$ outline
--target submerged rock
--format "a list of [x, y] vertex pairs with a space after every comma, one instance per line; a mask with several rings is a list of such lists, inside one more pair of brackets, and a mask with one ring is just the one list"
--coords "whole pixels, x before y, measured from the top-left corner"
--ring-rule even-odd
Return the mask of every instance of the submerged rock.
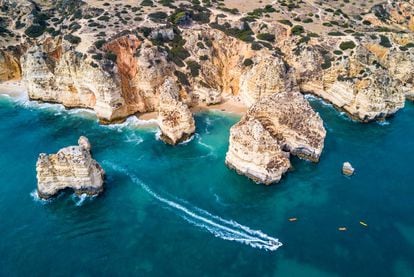
[[158, 118], [159, 127], [161, 131], [161, 139], [166, 143], [174, 145], [189, 138], [195, 131], [195, 124], [193, 116], [188, 106], [179, 100], [179, 89], [174, 80], [168, 78], [164, 83], [160, 90], [160, 94]]
[[354, 169], [350, 163], [348, 162], [344, 162], [343, 164], [342, 171], [344, 175], [349, 176], [353, 175], [354, 171]]
[[91, 156], [90, 149], [90, 143], [86, 137], [81, 136], [78, 142], [79, 146], [70, 146], [59, 150], [57, 154], [48, 154], [41, 153], [36, 164], [37, 178], [38, 182], [37, 189], [39, 197], [46, 199], [54, 196], [60, 191], [68, 188], [73, 189], [76, 194], [81, 194], [85, 193], [89, 195], [96, 195], [103, 191], [104, 170], [101, 167]]
[[297, 92], [276, 93], [257, 102], [238, 123], [231, 128], [229, 149], [226, 155], [226, 163], [229, 167], [259, 183], [270, 184], [279, 181], [284, 173], [292, 166], [289, 159], [291, 154], [314, 162], [318, 161], [322, 151], [326, 134], [321, 118], [313, 110], [301, 94]]

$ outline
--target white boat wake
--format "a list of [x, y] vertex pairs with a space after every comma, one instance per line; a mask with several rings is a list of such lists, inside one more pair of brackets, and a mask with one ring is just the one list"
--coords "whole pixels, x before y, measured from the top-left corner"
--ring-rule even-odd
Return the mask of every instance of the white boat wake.
[[153, 191], [135, 175], [123, 168], [105, 161], [103, 163], [109, 166], [116, 171], [126, 174], [133, 182], [143, 188], [146, 192], [159, 201], [165, 204], [169, 207], [173, 209], [183, 218], [188, 222], [198, 227], [206, 230], [216, 237], [226, 240], [239, 242], [255, 248], [263, 249], [269, 251], [276, 251], [282, 244], [279, 240], [268, 235], [259, 230], [253, 230], [248, 227], [231, 220], [227, 220], [196, 207], [186, 207], [180, 204], [162, 197]]

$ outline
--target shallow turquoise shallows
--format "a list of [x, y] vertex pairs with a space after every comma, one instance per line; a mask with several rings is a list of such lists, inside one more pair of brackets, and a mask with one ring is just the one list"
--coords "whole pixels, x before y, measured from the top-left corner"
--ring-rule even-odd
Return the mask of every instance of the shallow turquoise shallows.
[[[314, 99], [310, 102], [323, 118], [327, 132], [325, 148], [319, 164], [293, 159], [294, 168], [279, 184], [268, 186], [258, 185], [230, 170], [224, 165], [229, 129], [239, 118], [219, 113], [203, 113], [196, 116], [197, 133], [192, 140], [176, 147], [168, 146], [156, 139], [158, 131], [152, 127], [134, 128], [134, 122], [110, 127], [99, 125], [92, 113], [76, 110], [65, 111], [57, 106], [18, 103], [4, 96], [0, 97], [0, 276], [24, 276], [43, 275], [66, 276], [340, 276], [414, 276], [414, 106], [411, 102], [386, 123], [359, 124], [351, 121], [328, 105]], [[75, 144], [80, 135], [86, 135], [92, 143], [94, 158], [101, 163], [107, 174], [105, 193], [95, 198], [81, 198], [67, 191], [48, 203], [37, 199], [35, 194], [36, 182], [35, 165], [39, 152], [53, 153], [63, 147]], [[341, 164], [349, 160], [357, 170], [354, 176], [346, 177], [341, 174]], [[278, 239], [283, 245], [274, 251]], [[339, 232], [338, 227], [346, 227], [347, 231]], [[294, 223], [288, 220], [293, 217], [298, 218]]]

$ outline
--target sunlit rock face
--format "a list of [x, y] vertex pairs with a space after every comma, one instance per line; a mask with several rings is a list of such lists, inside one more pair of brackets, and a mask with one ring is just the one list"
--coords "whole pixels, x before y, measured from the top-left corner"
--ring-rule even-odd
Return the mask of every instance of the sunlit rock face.
[[226, 163], [229, 167], [259, 183], [270, 184], [279, 181], [284, 173], [291, 167], [289, 158], [291, 154], [314, 162], [318, 161], [323, 149], [326, 133], [321, 118], [313, 110], [301, 94], [297, 92], [281, 92], [264, 98], [251, 107], [245, 116], [237, 124], [232, 127], [230, 132], [229, 147], [226, 157]]
[[37, 190], [39, 197], [46, 199], [54, 196], [61, 191], [68, 188], [73, 190], [77, 194], [81, 194], [96, 195], [103, 191], [104, 171], [101, 167], [92, 157], [90, 151], [90, 144], [87, 138], [81, 136], [77, 146], [72, 146], [66, 147], [60, 150], [55, 154], [48, 155], [44, 153], [40, 154], [36, 164], [37, 178], [38, 181]]
[[160, 94], [158, 116], [158, 121], [161, 132], [161, 139], [166, 143], [174, 145], [189, 138], [195, 131], [195, 124], [193, 116], [188, 106], [179, 100], [179, 89], [174, 80], [172, 79], [167, 79], [164, 83], [160, 90]]

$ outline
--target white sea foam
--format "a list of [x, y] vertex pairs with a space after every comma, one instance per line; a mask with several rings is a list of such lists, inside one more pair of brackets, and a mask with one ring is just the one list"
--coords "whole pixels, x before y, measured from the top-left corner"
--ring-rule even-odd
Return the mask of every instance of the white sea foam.
[[377, 124], [381, 126], [386, 126], [390, 124], [390, 122], [386, 120], [381, 120], [383, 121], [376, 121]]
[[185, 140], [179, 143], [181, 145], [185, 145], [192, 141], [194, 139], [195, 135], [193, 135], [191, 136]]
[[159, 122], [155, 119], [144, 120], [140, 119], [139, 119], [135, 116], [130, 116], [122, 123], [114, 124], [104, 125], [105, 127], [113, 129], [120, 129], [134, 127], [148, 126], [157, 125], [158, 123]]
[[154, 192], [135, 175], [129, 172], [123, 168], [108, 162], [104, 161], [104, 163], [119, 172], [126, 174], [134, 183], [138, 185], [154, 198], [176, 211], [178, 214], [188, 222], [211, 233], [216, 237], [226, 240], [242, 243], [252, 247], [272, 251], [277, 250], [282, 244], [279, 240], [268, 235], [259, 230], [254, 230], [233, 220], [227, 220], [196, 207], [189, 205], [189, 207], [167, 199]]
[[72, 193], [72, 199], [75, 203], [76, 206], [82, 206], [85, 201], [87, 200], [91, 200], [95, 198], [97, 196], [90, 196], [85, 193], [80, 195], [78, 195], [74, 193], [73, 195]]
[[133, 144], [138, 145], [144, 141], [143, 138], [134, 133], [130, 134], [127, 134], [126, 137], [125, 142], [131, 143], [135, 143]]
[[158, 128], [155, 134], [155, 138], [157, 141], [161, 140], [161, 135], [162, 133], [160, 129]]
[[30, 193], [30, 195], [36, 203], [37, 202], [44, 204], [51, 202], [53, 200], [48, 199], [48, 200], [40, 198], [36, 189], [34, 190]]

